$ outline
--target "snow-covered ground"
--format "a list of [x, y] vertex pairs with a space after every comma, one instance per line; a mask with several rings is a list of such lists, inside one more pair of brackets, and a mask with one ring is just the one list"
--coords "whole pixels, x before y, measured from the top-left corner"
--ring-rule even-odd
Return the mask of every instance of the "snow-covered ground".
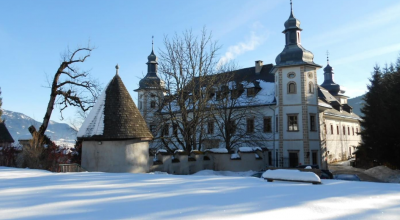
[[248, 177], [252, 172], [242, 173], [203, 171], [195, 175], [182, 176], [154, 174], [76, 173], [57, 174], [39, 170], [21, 169], [0, 167], [0, 219], [298, 219], [400, 219], [400, 184], [343, 181], [337, 180], [323, 180], [321, 185], [287, 182], [268, 182], [260, 178]]

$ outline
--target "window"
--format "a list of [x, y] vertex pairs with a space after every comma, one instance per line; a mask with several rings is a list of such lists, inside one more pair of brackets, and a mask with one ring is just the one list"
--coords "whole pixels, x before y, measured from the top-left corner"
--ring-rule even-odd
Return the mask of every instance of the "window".
[[358, 134], [358, 126], [356, 129], [356, 133]]
[[207, 126], [207, 134], [214, 134], [214, 121], [208, 121]]
[[163, 128], [163, 136], [169, 136], [169, 124], [165, 124]]
[[297, 114], [295, 115], [288, 115], [288, 131], [296, 131], [300, 130], [298, 128], [297, 118]]
[[154, 135], [156, 131], [156, 125], [152, 125], [154, 124], [150, 125], [150, 130]]
[[339, 135], [339, 126], [337, 126], [337, 135]]
[[316, 118], [315, 114], [310, 114], [310, 131], [316, 131]]
[[247, 91], [247, 96], [250, 97], [254, 97], [255, 95], [255, 88], [248, 88]]
[[178, 133], [178, 125], [174, 123], [173, 126], [173, 133], [176, 137]]
[[142, 101], [139, 101], [139, 109], [142, 109]]
[[288, 85], [288, 94], [295, 94], [296, 92], [296, 83], [294, 82], [289, 82]]
[[348, 126], [348, 135], [350, 135], [350, 128]]
[[311, 164], [314, 165], [318, 165], [318, 151], [312, 151], [312, 159]]
[[314, 93], [314, 86], [312, 82], [310, 82], [309, 85], [309, 93]]
[[346, 135], [346, 130], [344, 125], [343, 128], [343, 135]]
[[156, 102], [155, 101], [151, 101], [150, 106], [151, 108], [155, 108], [156, 106]]
[[333, 129], [333, 125], [331, 123], [331, 132], [332, 136], [334, 132]]
[[236, 131], [236, 126], [235, 121], [229, 121], [227, 122], [228, 124], [227, 128], [228, 126], [228, 131], [230, 134], [234, 134]]
[[221, 100], [221, 96], [222, 92], [220, 91], [219, 90], [216, 94], [216, 100], [218, 100], [216, 101]]
[[248, 119], [247, 120], [247, 133], [253, 133], [254, 131], [254, 119], [252, 118]]
[[275, 130], [278, 134], [279, 130], [279, 126], [278, 121], [279, 117], [277, 116], [276, 115], [275, 122]]
[[352, 127], [352, 135], [354, 136], [355, 135], [354, 131], [354, 127]]
[[238, 89], [234, 89], [236, 90], [232, 90], [231, 93], [231, 99], [235, 99], [238, 98], [240, 93]]
[[264, 118], [263, 123], [264, 121], [263, 126], [263, 131], [266, 132], [272, 132], [271, 122], [271, 118], [269, 116], [268, 118]]
[[327, 128], [326, 124], [324, 124], [324, 129], [326, 135], [327, 133]]

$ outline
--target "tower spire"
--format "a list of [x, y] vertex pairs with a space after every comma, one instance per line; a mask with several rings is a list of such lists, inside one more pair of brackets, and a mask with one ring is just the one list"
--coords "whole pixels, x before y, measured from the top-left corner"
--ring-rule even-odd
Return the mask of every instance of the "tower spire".
[[327, 64], [329, 64], [329, 51], [327, 51]]
[[290, 0], [290, 2], [291, 12], [290, 17], [294, 17], [293, 12], [293, 7], [292, 0]]

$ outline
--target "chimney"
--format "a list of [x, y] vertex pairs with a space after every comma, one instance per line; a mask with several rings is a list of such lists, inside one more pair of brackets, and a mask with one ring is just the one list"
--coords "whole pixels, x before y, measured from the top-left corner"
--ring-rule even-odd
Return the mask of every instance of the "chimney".
[[263, 66], [263, 61], [259, 60], [257, 61], [255, 61], [255, 73], [258, 74], [260, 73]]

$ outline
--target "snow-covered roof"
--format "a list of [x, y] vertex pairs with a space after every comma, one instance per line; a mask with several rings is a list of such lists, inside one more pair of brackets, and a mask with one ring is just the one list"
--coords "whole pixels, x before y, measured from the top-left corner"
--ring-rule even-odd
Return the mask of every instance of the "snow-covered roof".
[[210, 148], [212, 149], [207, 149], [206, 152], [219, 153], [228, 153], [228, 150], [225, 148]]
[[240, 152], [247, 153], [248, 151], [248, 153], [257, 151], [261, 151], [263, 150], [259, 147], [241, 147], [237, 150]]

